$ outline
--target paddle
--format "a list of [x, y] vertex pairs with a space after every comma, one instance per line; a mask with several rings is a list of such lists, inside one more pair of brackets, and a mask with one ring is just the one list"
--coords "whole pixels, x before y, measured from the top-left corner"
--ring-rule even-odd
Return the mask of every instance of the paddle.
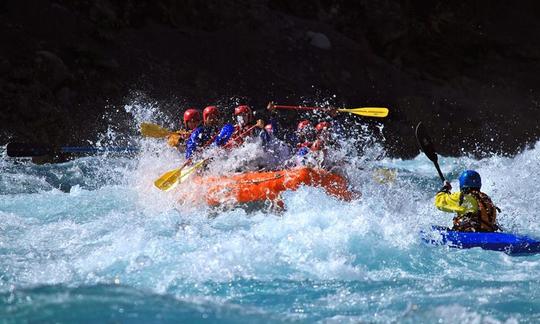
[[[383, 118], [388, 116], [389, 110], [388, 108], [380, 107], [363, 107], [361, 108], [350, 108], [352, 109], [340, 108], [336, 110], [339, 112], [345, 112], [354, 114], [366, 117], [370, 117]], [[271, 106], [277, 109], [302, 110], [325, 110], [329, 111], [333, 109], [331, 109], [320, 107], [292, 106], [278, 105]]]
[[231, 148], [235, 144], [237, 140], [246, 136], [247, 135], [254, 129], [259, 125], [255, 124], [242, 133], [235, 137], [229, 140], [223, 147], [226, 148]]
[[433, 163], [438, 172], [440, 178], [444, 183], [446, 180], [439, 166], [438, 161], [438, 157], [433, 146], [433, 144], [421, 121], [417, 126], [415, 133], [418, 144], [421, 150]]
[[196, 163], [192, 166], [183, 171], [183, 170], [191, 161], [189, 158], [180, 168], [172, 170], [166, 172], [157, 179], [154, 183], [155, 187], [159, 189], [164, 191], [168, 191], [174, 188], [179, 183], [183, 182], [196, 170], [203, 166], [203, 164], [209, 159], [204, 159]]
[[141, 126], [141, 134], [146, 137], [160, 138], [164, 138], [170, 135], [175, 134], [185, 137], [189, 136], [190, 132], [188, 131], [181, 130], [174, 132], [176, 131], [171, 131], [159, 125], [150, 123], [142, 123]]
[[13, 142], [8, 144], [6, 149], [8, 157], [29, 157], [49, 155], [61, 153], [88, 153], [109, 152], [128, 153], [137, 152], [139, 149], [135, 147], [93, 147], [89, 146], [85, 147], [69, 146], [58, 147], [56, 146], [44, 144], [21, 143]]
[[[179, 168], [168, 171], [161, 175], [158, 179], [154, 181], [154, 185], [159, 189], [165, 191], [171, 190], [173, 188], [180, 182], [180, 183], [184, 181], [197, 169], [203, 166], [203, 164], [209, 159], [204, 159], [196, 163], [185, 171], [182, 170], [192, 161], [189, 159]], [[224, 147], [229, 149], [234, 143], [234, 141], [245, 136], [254, 129], [258, 125], [253, 125], [244, 132], [228, 142]], [[206, 147], [212, 143], [213, 139], [206, 143], [203, 147]]]

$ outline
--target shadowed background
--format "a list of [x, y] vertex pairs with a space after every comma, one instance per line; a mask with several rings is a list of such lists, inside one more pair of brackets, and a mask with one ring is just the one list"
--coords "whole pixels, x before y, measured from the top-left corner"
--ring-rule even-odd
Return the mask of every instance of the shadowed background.
[[538, 139], [540, 44], [540, 5], [536, 2], [479, 1], [459, 2], [431, 1], [367, 1], [325, 0], [298, 2], [281, 0], [163, 1], [7, 1], [0, 3], [0, 145], [10, 141], [36, 141], [59, 144], [78, 143], [94, 139], [112, 124], [120, 131], [130, 129], [131, 118], [122, 107], [141, 94], [149, 101], [156, 102], [170, 117], [178, 118], [187, 106], [201, 107], [218, 102], [229, 112], [239, 100], [262, 110], [270, 99], [282, 104], [312, 103], [327, 100], [333, 105], [350, 107], [369, 106], [388, 106], [391, 110], [390, 118], [385, 119], [383, 132], [389, 154], [408, 157], [418, 154], [412, 127], [422, 119], [431, 130], [440, 152], [446, 155], [491, 151], [513, 153]]

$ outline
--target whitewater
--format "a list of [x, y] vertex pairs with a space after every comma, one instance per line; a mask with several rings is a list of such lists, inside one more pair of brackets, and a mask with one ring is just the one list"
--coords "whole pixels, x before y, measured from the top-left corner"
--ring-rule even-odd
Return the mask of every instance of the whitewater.
[[[479, 249], [462, 250], [428, 245], [421, 240], [419, 233], [433, 225], [450, 226], [452, 215], [436, 210], [431, 200], [441, 184], [432, 163], [422, 154], [411, 160], [371, 158], [370, 151], [346, 159], [352, 161], [346, 171], [353, 187], [363, 195], [358, 199], [345, 203], [330, 196], [320, 189], [304, 187], [284, 195], [286, 210], [279, 212], [268, 209], [216, 209], [178, 201], [178, 191], [160, 192], [151, 183], [163, 172], [176, 167], [182, 162], [177, 153], [156, 140], [140, 139], [141, 153], [128, 157], [105, 155], [79, 158], [66, 163], [38, 165], [4, 156], [0, 162], [0, 322], [105, 322], [116, 321], [133, 323], [224, 322], [282, 322], [525, 323], [540, 322], [540, 255], [510, 256], [504, 253]], [[441, 167], [456, 189], [458, 174], [465, 169], [477, 169], [483, 177], [483, 189], [502, 210], [498, 221], [506, 231], [540, 237], [539, 200], [540, 148], [538, 144], [513, 157], [494, 155], [485, 159], [440, 157]], [[395, 180], [379, 181], [373, 170], [387, 168], [395, 171]]]

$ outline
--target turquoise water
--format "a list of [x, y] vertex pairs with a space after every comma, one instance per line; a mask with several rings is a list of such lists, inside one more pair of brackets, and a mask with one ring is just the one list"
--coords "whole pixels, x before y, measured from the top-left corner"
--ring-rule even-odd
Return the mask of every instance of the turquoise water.
[[[178, 192], [157, 192], [151, 182], [162, 172], [177, 166], [179, 159], [172, 151], [161, 152], [153, 144], [142, 143], [144, 150], [141, 155], [129, 158], [108, 156], [88, 157], [62, 164], [37, 166], [25, 161], [0, 159], [0, 322], [123, 322], [127, 323], [230, 322], [287, 322], [522, 323], [540, 322], [540, 255], [514, 257], [502, 253], [478, 249], [460, 250], [423, 244], [418, 233], [434, 224], [450, 225], [452, 216], [435, 210], [430, 201], [440, 184], [430, 160], [422, 156], [409, 160], [384, 159], [376, 162], [355, 158], [346, 170], [353, 186], [364, 194], [358, 200], [348, 203], [331, 198], [319, 189], [307, 188], [285, 194], [286, 211], [280, 214], [262, 210], [213, 210], [205, 206], [177, 202]], [[495, 156], [483, 160], [442, 158], [442, 168], [453, 180], [463, 168], [477, 168], [484, 177], [484, 189], [501, 208], [500, 222], [508, 231], [540, 237], [539, 199], [540, 149], [539, 145], [513, 158]], [[382, 166], [398, 170], [395, 182], [382, 184], [374, 180], [371, 169]]]

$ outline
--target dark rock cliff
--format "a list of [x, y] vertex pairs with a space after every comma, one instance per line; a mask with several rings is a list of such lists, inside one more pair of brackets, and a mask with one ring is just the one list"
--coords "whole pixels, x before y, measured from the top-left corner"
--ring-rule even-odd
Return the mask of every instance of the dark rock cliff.
[[93, 139], [111, 124], [127, 129], [128, 117], [121, 107], [140, 91], [173, 117], [189, 106], [201, 107], [218, 102], [227, 110], [239, 99], [262, 110], [270, 99], [286, 105], [325, 99], [338, 106], [388, 106], [392, 111], [383, 128], [389, 153], [407, 158], [418, 153], [412, 128], [419, 120], [426, 122], [441, 153], [454, 155], [485, 151], [513, 153], [538, 139], [540, 132], [538, 124], [540, 96], [540, 4], [531, 0], [514, 3], [506, 1], [378, 1], [317, 0], [304, 2], [280, 0], [138, 1], [52, 1], [8, 0], [0, 3], [0, 145], [10, 140], [56, 143], [78, 143]]

